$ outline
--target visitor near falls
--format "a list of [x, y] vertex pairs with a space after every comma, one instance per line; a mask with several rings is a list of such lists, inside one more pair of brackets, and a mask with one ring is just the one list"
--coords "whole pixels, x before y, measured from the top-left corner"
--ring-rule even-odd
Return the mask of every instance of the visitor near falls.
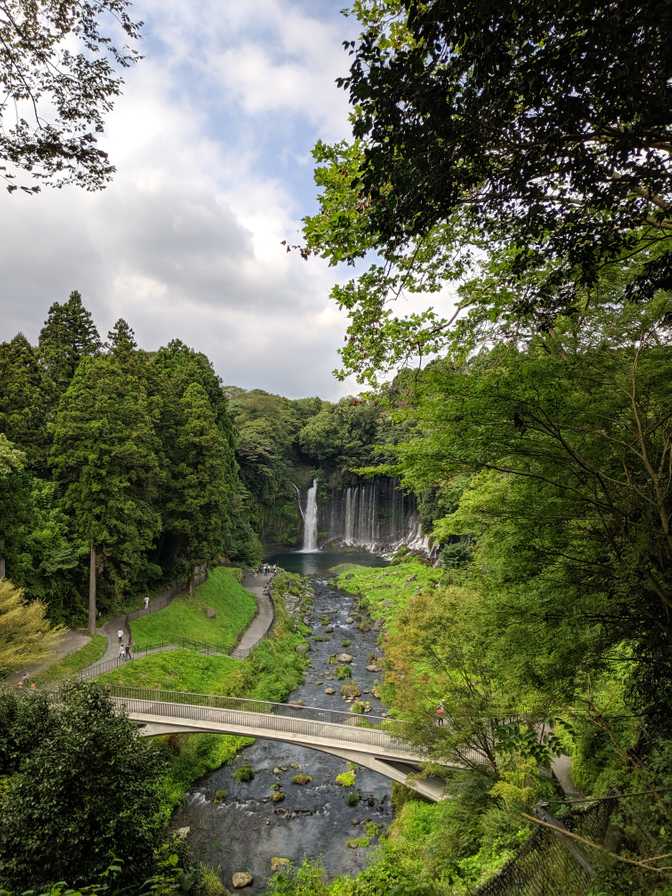
[[1, 0], [0, 5], [0, 629], [0, 896], [228, 896], [671, 896], [672, 840], [672, 0], [595, 2], [406, 0], [266, 0], [255, 4], [147, 0]]

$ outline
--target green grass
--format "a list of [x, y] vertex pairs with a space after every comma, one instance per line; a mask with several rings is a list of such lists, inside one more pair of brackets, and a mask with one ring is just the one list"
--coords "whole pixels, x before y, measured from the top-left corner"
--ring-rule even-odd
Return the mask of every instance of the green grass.
[[[170, 642], [177, 638], [199, 641], [224, 650], [231, 649], [256, 613], [256, 600], [238, 581], [239, 570], [219, 567], [212, 570], [207, 581], [196, 588], [191, 596], [186, 594], [175, 599], [164, 609], [131, 622], [133, 643], [136, 650]], [[214, 608], [216, 615], [215, 619], [209, 619], [205, 612], [206, 608]]]
[[50, 666], [37, 677], [38, 683], [52, 683], [74, 676], [83, 669], [99, 661], [106, 651], [107, 641], [106, 637], [96, 634], [89, 643]]
[[239, 678], [241, 662], [226, 656], [207, 656], [185, 649], [159, 653], [135, 660], [101, 676], [96, 681], [105, 684], [165, 690], [176, 690], [207, 694], [231, 694], [235, 681]]
[[425, 590], [432, 589], [446, 577], [446, 571], [434, 568], [417, 560], [413, 559], [384, 567], [373, 568], [348, 564], [343, 564], [336, 567], [338, 587], [361, 597], [363, 603], [375, 618], [383, 620], [387, 624], [392, 623], [411, 597]]

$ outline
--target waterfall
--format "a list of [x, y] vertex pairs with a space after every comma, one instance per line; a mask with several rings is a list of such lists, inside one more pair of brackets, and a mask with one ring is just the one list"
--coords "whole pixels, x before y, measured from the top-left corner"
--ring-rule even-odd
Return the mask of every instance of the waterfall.
[[306, 506], [304, 514], [304, 534], [302, 551], [306, 553], [318, 552], [317, 539], [318, 523], [317, 504], [317, 479], [314, 479], [312, 485], [307, 493]]
[[354, 544], [353, 502], [353, 488], [351, 487], [346, 488], [345, 503], [344, 542], [348, 545]]
[[[329, 531], [330, 540], [340, 541], [347, 546], [361, 546], [375, 551], [390, 552], [403, 545], [429, 553], [429, 540], [423, 533], [415, 496], [403, 492], [398, 481], [390, 477], [377, 477], [338, 489], [332, 489], [328, 505], [320, 508], [321, 525]], [[305, 525], [304, 550], [314, 550], [315, 546], [308, 548], [309, 510], [307, 505]]]

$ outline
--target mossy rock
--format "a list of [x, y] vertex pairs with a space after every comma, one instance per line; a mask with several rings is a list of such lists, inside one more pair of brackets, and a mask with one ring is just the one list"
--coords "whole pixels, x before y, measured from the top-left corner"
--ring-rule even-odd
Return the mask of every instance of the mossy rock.
[[312, 777], [305, 773], [298, 773], [292, 777], [291, 782], [297, 785], [305, 785], [312, 782]]
[[361, 696], [361, 690], [358, 684], [355, 682], [349, 681], [351, 682], [345, 682], [341, 687], [341, 696], [348, 698], [356, 698]]
[[246, 783], [251, 781], [254, 779], [255, 775], [254, 769], [249, 765], [244, 765], [233, 771], [233, 776], [235, 780], [241, 783]]
[[277, 789], [272, 792], [270, 797], [272, 802], [277, 803], [284, 801], [285, 797], [285, 793], [281, 790]]
[[213, 803], [217, 804], [222, 802], [226, 800], [228, 793], [225, 788], [219, 788], [214, 792], [213, 797]]

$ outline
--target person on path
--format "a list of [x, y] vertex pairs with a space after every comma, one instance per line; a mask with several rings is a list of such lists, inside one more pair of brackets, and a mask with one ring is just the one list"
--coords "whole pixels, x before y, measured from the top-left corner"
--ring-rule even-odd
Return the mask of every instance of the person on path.
[[146, 612], [149, 608], [150, 599], [148, 595], [147, 594], [144, 598], [144, 608]]
[[122, 641], [119, 646], [119, 657], [122, 661], [126, 658], [126, 647]]
[[124, 632], [122, 628], [119, 628], [117, 632], [118, 640], [119, 644], [121, 645], [123, 640]]
[[439, 704], [435, 711], [436, 725], [439, 726], [443, 726], [445, 723], [445, 709], [442, 704]]
[[126, 646], [126, 659], [128, 660], [132, 660], [133, 658], [132, 654], [131, 643], [129, 642]]

